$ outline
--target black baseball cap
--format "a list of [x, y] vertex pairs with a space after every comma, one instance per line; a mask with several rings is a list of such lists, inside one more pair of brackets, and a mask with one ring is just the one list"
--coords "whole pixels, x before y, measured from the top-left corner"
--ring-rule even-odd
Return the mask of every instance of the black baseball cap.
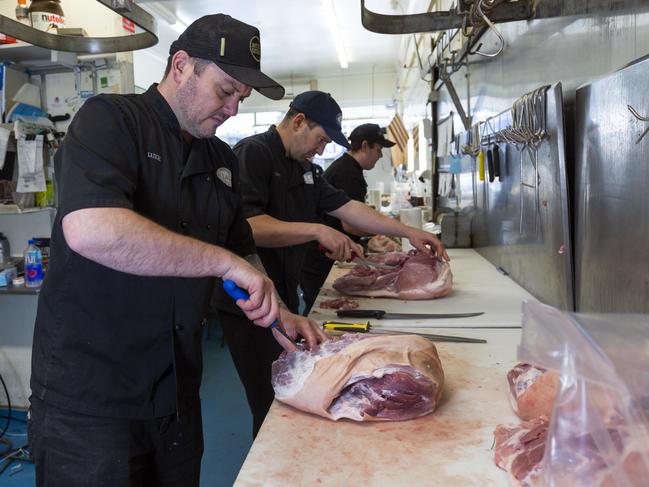
[[280, 99], [285, 95], [284, 87], [260, 71], [261, 48], [260, 43], [260, 34], [258, 29], [224, 14], [205, 15], [194, 22], [171, 44], [169, 54], [172, 55], [180, 50], [184, 50], [191, 56], [212, 61], [225, 72], [238, 81], [250, 86], [266, 97], [276, 100]]
[[330, 138], [338, 144], [346, 148], [350, 148], [349, 142], [342, 132], [341, 124], [342, 118], [342, 111], [337, 103], [330, 94], [320, 91], [314, 90], [301, 93], [296, 96], [290, 104], [290, 108], [305, 115], [308, 119], [320, 124]]
[[378, 143], [383, 147], [391, 147], [395, 145], [395, 143], [385, 138], [386, 129], [379, 126], [378, 124], [367, 123], [357, 126], [351, 133], [349, 138], [352, 143], [356, 142], [361, 143], [365, 140], [371, 143]]

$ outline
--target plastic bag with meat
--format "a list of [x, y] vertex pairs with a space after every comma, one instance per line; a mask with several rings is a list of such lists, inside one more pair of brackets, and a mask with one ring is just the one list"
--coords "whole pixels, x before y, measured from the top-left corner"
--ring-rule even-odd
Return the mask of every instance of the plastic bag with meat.
[[342, 338], [323, 343], [315, 350], [283, 353], [273, 365], [272, 380], [276, 399], [304, 411], [335, 420], [346, 418], [361, 421], [407, 420], [431, 413], [435, 408], [442, 394], [444, 376], [440, 360], [434, 344], [420, 336], [406, 336], [345, 334]]

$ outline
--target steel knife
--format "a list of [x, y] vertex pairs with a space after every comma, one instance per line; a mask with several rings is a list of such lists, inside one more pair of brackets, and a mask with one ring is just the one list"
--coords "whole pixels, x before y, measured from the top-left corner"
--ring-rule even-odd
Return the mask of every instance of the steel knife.
[[336, 312], [338, 317], [343, 318], [343, 317], [385, 319], [440, 319], [463, 318], [478, 316], [484, 314], [484, 312], [454, 313], [439, 313], [435, 314], [419, 313], [394, 313], [378, 310], [353, 309], [351, 310], [339, 310]]
[[[246, 301], [249, 299], [248, 293], [244, 290], [238, 287], [234, 281], [230, 280], [223, 280], [223, 288], [235, 301], [239, 299]], [[278, 319], [275, 319], [270, 326], [271, 329], [275, 329], [285, 338], [292, 344], [297, 348], [299, 348], [295, 342], [287, 333], [280, 324]]]
[[365, 323], [350, 323], [325, 321], [323, 324], [324, 331], [351, 332], [374, 334], [403, 335], [413, 335], [420, 336], [432, 341], [445, 342], [476, 343], [487, 343], [487, 340], [483, 339], [452, 335], [446, 335], [432, 334], [395, 330], [381, 328], [381, 329], [374, 328], [369, 322]]

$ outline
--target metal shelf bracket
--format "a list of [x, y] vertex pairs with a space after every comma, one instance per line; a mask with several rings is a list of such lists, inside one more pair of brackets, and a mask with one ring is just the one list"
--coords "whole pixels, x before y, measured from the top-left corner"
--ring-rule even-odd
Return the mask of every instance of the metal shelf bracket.
[[66, 36], [47, 33], [23, 24], [3, 15], [0, 15], [0, 32], [33, 45], [53, 50], [80, 53], [99, 54], [132, 51], [150, 47], [158, 43], [156, 22], [154, 18], [131, 0], [96, 0], [118, 14], [130, 20], [146, 31], [138, 34], [113, 37], [88, 37]]

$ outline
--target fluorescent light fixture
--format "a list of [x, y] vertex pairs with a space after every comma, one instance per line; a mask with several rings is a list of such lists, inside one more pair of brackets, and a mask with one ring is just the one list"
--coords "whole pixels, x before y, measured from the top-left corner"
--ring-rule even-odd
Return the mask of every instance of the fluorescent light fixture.
[[341, 68], [345, 69], [348, 67], [348, 63], [344, 48], [342, 41], [342, 35], [333, 4], [333, 0], [322, 0], [322, 4], [325, 12], [325, 19], [330, 31], [338, 56]]
[[180, 34], [187, 28], [187, 24], [179, 20], [177, 16], [170, 9], [159, 2], [152, 2], [144, 5], [143, 8], [153, 15], [161, 19], [165, 22], [175, 31]]

